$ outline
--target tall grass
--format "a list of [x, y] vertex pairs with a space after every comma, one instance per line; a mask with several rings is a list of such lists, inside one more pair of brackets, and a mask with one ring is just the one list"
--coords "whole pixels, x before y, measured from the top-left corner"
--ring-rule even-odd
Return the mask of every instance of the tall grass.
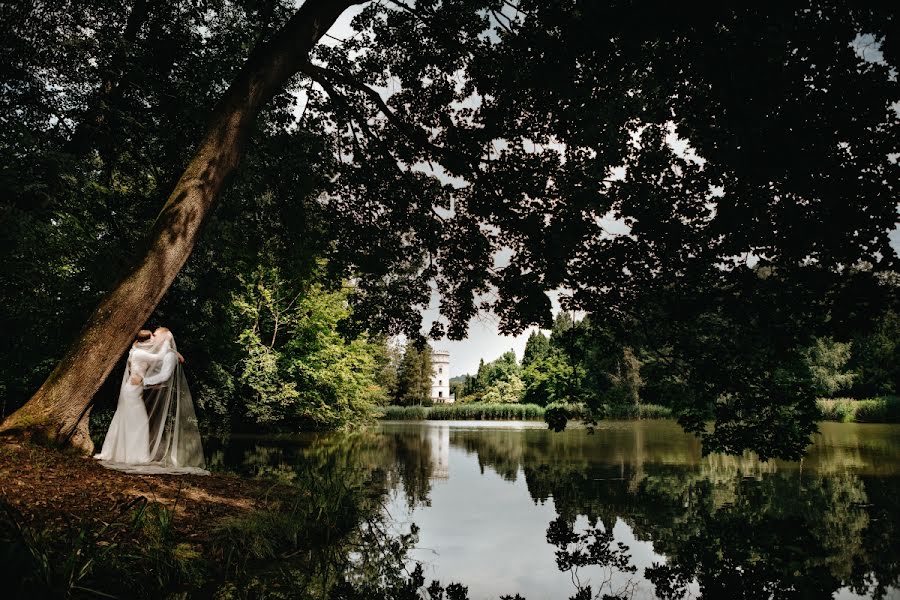
[[467, 404], [445, 404], [432, 407], [427, 418], [432, 420], [543, 420], [544, 409], [538, 405], [529, 404], [469, 403]]
[[163, 591], [185, 586], [196, 588], [202, 584], [203, 561], [201, 555], [190, 544], [176, 538], [173, 528], [174, 507], [170, 508], [142, 497], [137, 497], [120, 508], [108, 522], [92, 518], [74, 519], [61, 528], [49, 523], [31, 523], [15, 508], [0, 499], [0, 574], [4, 575], [6, 597], [153, 597]]
[[384, 413], [382, 418], [390, 420], [543, 420], [544, 408], [535, 404], [461, 403], [459, 404], [444, 404], [431, 407], [413, 406], [389, 406], [384, 408]]
[[826, 420], [844, 422], [875, 423], [900, 423], [900, 396], [891, 395], [859, 400], [845, 398], [831, 399], [819, 399], [817, 403], [821, 419]]
[[[534, 404], [517, 404], [463, 403], [436, 405], [432, 407], [412, 406], [389, 406], [384, 408], [382, 418], [391, 420], [543, 420], [546, 408], [560, 406], [566, 408], [569, 419], [582, 420], [589, 414], [587, 410], [582, 404], [554, 404], [545, 408]], [[650, 404], [645, 404], [638, 406], [604, 406], [603, 416], [610, 419], [646, 419], [671, 417], [671, 410], [666, 407]]]
[[427, 420], [430, 408], [421, 406], [399, 406], [391, 405], [383, 408], [383, 413], [381, 418], [389, 420]]
[[610, 419], [661, 419], [672, 417], [672, 412], [670, 408], [664, 406], [653, 404], [644, 404], [636, 405], [630, 404], [628, 405], [604, 405], [602, 412], [603, 418]]

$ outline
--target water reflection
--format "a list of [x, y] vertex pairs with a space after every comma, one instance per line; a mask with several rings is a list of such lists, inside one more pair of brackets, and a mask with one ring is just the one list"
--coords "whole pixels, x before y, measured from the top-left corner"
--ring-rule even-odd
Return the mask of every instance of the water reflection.
[[409, 556], [426, 563], [430, 576], [467, 585], [471, 599], [519, 593], [528, 598], [653, 597], [757, 598], [772, 597], [897, 597], [900, 556], [897, 527], [900, 522], [900, 426], [825, 423], [803, 462], [759, 461], [752, 457], [701, 456], [699, 443], [668, 421], [604, 423], [595, 434], [577, 430], [557, 434], [532, 426], [477, 423], [388, 423], [362, 433], [300, 436], [289, 440], [234, 440], [214, 452], [212, 463], [249, 473], [273, 475], [289, 481], [301, 467], [355, 473], [386, 499], [387, 513], [398, 527], [414, 522], [419, 525], [417, 547]]

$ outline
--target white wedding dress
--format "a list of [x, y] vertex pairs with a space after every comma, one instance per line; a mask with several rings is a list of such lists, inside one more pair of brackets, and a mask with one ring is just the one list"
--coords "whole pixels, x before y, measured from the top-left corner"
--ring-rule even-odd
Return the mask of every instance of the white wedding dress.
[[[155, 335], [146, 342], [135, 343], [130, 352], [122, 382], [116, 411], [111, 422], [100, 453], [94, 455], [104, 466], [128, 472], [150, 474], [181, 473], [206, 474], [201, 441], [190, 393], [180, 364], [171, 331]], [[130, 383], [134, 375], [143, 381], [137, 384]]]

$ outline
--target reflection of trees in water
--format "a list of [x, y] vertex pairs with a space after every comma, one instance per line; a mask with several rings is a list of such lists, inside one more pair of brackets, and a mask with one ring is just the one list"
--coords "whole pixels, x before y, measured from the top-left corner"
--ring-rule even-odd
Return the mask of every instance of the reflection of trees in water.
[[381, 434], [371, 430], [342, 434], [317, 435], [313, 434], [265, 440], [232, 438], [227, 445], [213, 446], [210, 454], [212, 467], [227, 467], [246, 475], [272, 477], [284, 482], [295, 480], [298, 472], [313, 469], [355, 474], [354, 479], [368, 479], [381, 494], [401, 489], [410, 506], [427, 503], [433, 471], [432, 444], [427, 432], [420, 428], [409, 428], [409, 430]]
[[[616, 439], [616, 452], [604, 454], [605, 443], [585, 437], [568, 446], [530, 442], [544, 432], [456, 432], [452, 443], [478, 455], [479, 464], [511, 477], [523, 469], [530, 496], [538, 503], [553, 498], [559, 518], [548, 528], [548, 541], [554, 543], [565, 539], [560, 530], [576, 536], [573, 527], [578, 515], [586, 516], [590, 525], [586, 534], [609, 532], [618, 517], [630, 526], [638, 540], [653, 542], [655, 552], [666, 556], [666, 562], [647, 569], [644, 574], [656, 587], [657, 595], [667, 598], [686, 597], [689, 585], [696, 581], [704, 597], [824, 597], [845, 586], [861, 594], [884, 598], [886, 586], [896, 585], [900, 576], [900, 550], [895, 543], [900, 512], [900, 480], [896, 477], [861, 476], [838, 467], [849, 462], [840, 445], [813, 452], [815, 471], [802, 471], [797, 464], [758, 461], [754, 457], [694, 456], [682, 463], [677, 449], [656, 447], [639, 431], [630, 437], [632, 453]], [[866, 444], [846, 444], [852, 464], [871, 464]], [[599, 562], [622, 570], [623, 564], [598, 553]], [[876, 440], [876, 452], [885, 451]], [[894, 467], [872, 466], [875, 471]]]
[[[228, 447], [215, 449], [223, 462], [242, 472], [272, 478], [296, 488], [296, 495], [279, 500], [282, 504], [276, 514], [259, 514], [246, 524], [237, 523], [234, 530], [251, 538], [258, 535], [266, 546], [275, 546], [272, 552], [241, 566], [241, 571], [230, 573], [244, 587], [265, 596], [275, 590], [284, 597], [359, 599], [383, 596], [415, 586], [417, 579], [406, 571], [406, 555], [418, 538], [414, 524], [409, 532], [397, 532], [384, 509], [389, 493], [401, 489], [410, 504], [425, 502], [430, 491], [429, 439], [418, 432], [377, 435], [370, 430], [346, 435], [304, 436], [292, 439], [232, 440]], [[280, 522], [279, 528], [259, 530], [266, 522], [289, 515], [290, 522]]]
[[[647, 424], [590, 435], [572, 432], [560, 436], [540, 430], [450, 431], [450, 444], [476, 456], [481, 469], [490, 468], [509, 481], [523, 473], [529, 494], [536, 503], [553, 499], [558, 517], [548, 526], [547, 541], [556, 546], [559, 569], [572, 573], [578, 599], [601, 593], [627, 597], [637, 576], [626, 548], [619, 547], [610, 533], [618, 518], [629, 526], [638, 540], [653, 542], [654, 551], [666, 557], [666, 561], [643, 570], [661, 598], [682, 598], [694, 583], [705, 597], [820, 597], [846, 586], [859, 593], [884, 598], [886, 586], [896, 585], [900, 571], [897, 524], [900, 520], [900, 479], [895, 475], [896, 463], [878, 465], [873, 458], [895, 453], [897, 444], [858, 436], [813, 450], [803, 465], [773, 462], [761, 463], [751, 455], [738, 457], [700, 456], [699, 447]], [[356, 592], [403, 588], [416, 579], [404, 573], [405, 553], [416, 538], [390, 532], [381, 509], [389, 492], [402, 491], [409, 506], [428, 504], [434, 470], [446, 468], [445, 457], [436, 457], [432, 430], [418, 425], [343, 435], [312, 436], [301, 441], [247, 444], [242, 450], [228, 449], [227, 464], [239, 464], [247, 472], [271, 474], [305, 489], [315, 488], [311, 502], [320, 502], [321, 520], [331, 528], [316, 551], [309, 554], [304, 589], [310, 597], [325, 597], [309, 590], [343, 589], [348, 599]], [[578, 584], [577, 571], [588, 566], [605, 568], [606, 578], [594, 579], [594, 591]], [[576, 531], [577, 517], [586, 516], [589, 527]], [[848, 463], [866, 467], [859, 473], [844, 468]], [[311, 473], [333, 483], [313, 483]]]
[[[633, 576], [638, 569], [631, 564], [631, 557], [625, 544], [615, 541], [612, 529], [601, 526], [589, 527], [585, 532], [576, 532], [572, 524], [559, 517], [548, 525], [547, 542], [557, 547], [556, 558], [557, 566], [561, 572], [570, 574], [573, 585], [576, 590], [573, 600], [587, 600], [601, 597], [606, 600], [632, 597], [637, 588], [637, 583]], [[593, 578], [593, 584], [582, 582], [578, 571], [587, 567], [599, 567], [602, 578]]]
[[740, 478], [714, 483], [700, 476], [685, 475], [666, 478], [665, 484], [642, 489], [634, 498], [642, 518], [636, 519], [627, 514], [622, 517], [632, 525], [638, 538], [652, 540], [655, 551], [667, 556], [667, 564], [651, 567], [644, 575], [657, 586], [660, 597], [684, 598], [687, 583], [695, 579], [706, 597], [790, 597], [800, 590], [809, 597], [825, 597], [851, 581], [852, 565], [864, 564], [869, 553], [863, 544], [862, 533], [871, 523], [867, 513], [860, 505], [866, 498], [863, 481], [854, 476], [810, 479], [802, 482], [795, 476], [773, 475], [759, 479]]
[[451, 442], [454, 446], [464, 449], [467, 453], [475, 455], [482, 475], [487, 467], [493, 469], [501, 478], [507, 481], [515, 482], [524, 459], [525, 446], [520, 437], [515, 435], [493, 436], [495, 435], [485, 436], [483, 432], [477, 431], [473, 432], [453, 432]]

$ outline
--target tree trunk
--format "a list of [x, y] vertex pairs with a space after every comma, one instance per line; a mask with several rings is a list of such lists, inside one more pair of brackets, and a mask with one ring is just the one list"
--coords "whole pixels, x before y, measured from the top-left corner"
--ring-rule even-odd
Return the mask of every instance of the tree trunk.
[[149, 234], [145, 252], [136, 265], [101, 302], [78, 337], [34, 396], [0, 425], [0, 433], [19, 433], [62, 446], [71, 446], [87, 453], [94, 451], [87, 424], [92, 398], [168, 289], [191, 253], [200, 232], [228, 178], [236, 168], [258, 112], [308, 60], [310, 50], [344, 10], [359, 0], [308, 0], [273, 38], [255, 49], [213, 112], [209, 126], [195, 153], [165, 204]]

